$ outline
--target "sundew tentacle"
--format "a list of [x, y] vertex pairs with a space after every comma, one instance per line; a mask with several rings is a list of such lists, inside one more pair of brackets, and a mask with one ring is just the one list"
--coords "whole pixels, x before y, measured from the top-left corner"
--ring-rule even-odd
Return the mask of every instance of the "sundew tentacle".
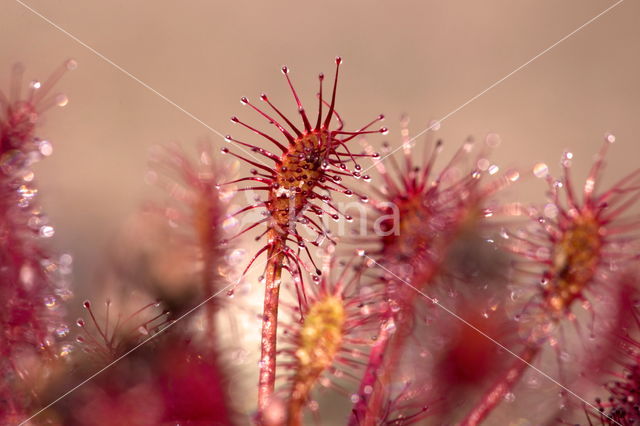
[[107, 363], [116, 359], [129, 349], [156, 332], [160, 331], [168, 322], [170, 313], [159, 309], [161, 303], [157, 301], [148, 303], [124, 317], [120, 311], [114, 321], [111, 299], [107, 299], [105, 303], [104, 320], [101, 322], [96, 315], [90, 301], [83, 302], [83, 307], [89, 315], [89, 323], [83, 319], [77, 319], [76, 324], [82, 332], [75, 338], [83, 351], [95, 357], [99, 361]]

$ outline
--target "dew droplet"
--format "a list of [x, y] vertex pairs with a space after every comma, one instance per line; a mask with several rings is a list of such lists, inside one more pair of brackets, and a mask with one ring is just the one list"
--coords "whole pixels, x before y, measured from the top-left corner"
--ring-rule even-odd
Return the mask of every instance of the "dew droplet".
[[512, 169], [508, 171], [507, 170], [506, 177], [507, 179], [512, 182], [516, 182], [519, 178], [520, 177], [520, 173], [517, 171]]
[[489, 160], [485, 158], [482, 158], [478, 160], [476, 164], [478, 169], [482, 171], [486, 171], [489, 168], [490, 164]]
[[59, 356], [63, 357], [67, 357], [68, 356], [72, 353], [73, 349], [73, 345], [69, 344], [65, 344], [60, 347], [60, 349]]
[[237, 218], [233, 217], [229, 217], [224, 220], [222, 224], [222, 228], [226, 231], [230, 231], [236, 228], [239, 224], [239, 222]]
[[242, 262], [245, 257], [246, 253], [246, 249], [236, 249], [230, 252], [227, 256], [227, 262], [231, 265], [236, 265]]
[[501, 138], [499, 134], [495, 133], [489, 133], [486, 137], [485, 141], [486, 145], [492, 148], [498, 147], [499, 146], [501, 142]]
[[56, 104], [60, 107], [63, 107], [67, 105], [69, 101], [68, 97], [64, 94], [57, 94], [55, 100]]
[[383, 328], [386, 331], [391, 334], [395, 332], [396, 330], [396, 325], [394, 320], [392, 319], [390, 319], [384, 323]]
[[67, 70], [72, 71], [76, 70], [78, 67], [78, 63], [75, 59], [71, 58], [65, 62], [65, 66]]
[[584, 189], [585, 193], [592, 193], [595, 187], [595, 180], [593, 177], [589, 177], [585, 182], [585, 184]]
[[547, 176], [549, 171], [548, 166], [544, 163], [536, 163], [533, 168], [533, 172], [534, 176], [539, 178], [543, 178]]
[[53, 236], [55, 232], [55, 230], [52, 226], [48, 225], [43, 225], [45, 226], [40, 227], [39, 232], [40, 236], [44, 238], [49, 238]]
[[507, 392], [509, 393], [505, 394], [504, 399], [506, 402], [510, 403], [514, 402], [516, 398], [514, 394], [511, 392]]
[[612, 133], [607, 133], [605, 136], [605, 140], [609, 143], [614, 143], [616, 139], [615, 135], [611, 134]]
[[55, 331], [56, 335], [61, 338], [67, 336], [69, 333], [69, 327], [66, 325], [62, 325], [55, 329]]
[[59, 263], [66, 266], [70, 266], [73, 262], [73, 258], [71, 254], [65, 253], [60, 256]]
[[53, 152], [53, 147], [51, 143], [47, 140], [41, 140], [38, 144], [38, 149], [40, 153], [44, 156], [50, 156]]
[[552, 219], [556, 217], [558, 213], [558, 208], [555, 204], [551, 203], [545, 205], [543, 212], [545, 216]]
[[44, 302], [46, 307], [50, 309], [53, 309], [56, 305], [57, 301], [55, 296], [49, 295], [44, 297]]

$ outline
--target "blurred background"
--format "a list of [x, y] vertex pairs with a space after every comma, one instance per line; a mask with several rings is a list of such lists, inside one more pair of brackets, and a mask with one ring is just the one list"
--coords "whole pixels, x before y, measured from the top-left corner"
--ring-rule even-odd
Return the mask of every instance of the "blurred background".
[[[351, 129], [384, 112], [391, 145], [399, 144], [398, 120], [402, 113], [409, 114], [414, 135], [427, 127], [430, 121], [440, 119], [615, 3], [601, 0], [458, 1], [327, 1], [307, 4], [293, 1], [265, 2], [156, 1], [152, 2], [56, 0], [28, 0], [26, 4], [222, 134], [235, 133], [228, 117], [235, 115], [266, 128], [258, 116], [238, 103], [241, 95], [255, 100], [263, 90], [288, 113], [295, 114], [294, 105], [279, 67], [285, 64], [309, 111], [314, 111], [318, 71], [332, 78], [336, 54], [344, 58], [338, 98], [339, 110]], [[74, 256], [74, 290], [77, 304], [98, 294], [101, 272], [109, 267], [111, 253], [142, 203], [162, 196], [161, 191], [145, 183], [150, 149], [155, 145], [178, 141], [191, 153], [197, 140], [208, 136], [217, 147], [224, 145], [223, 139], [20, 4], [9, 0], [3, 2], [0, 17], [0, 82], [7, 88], [11, 63], [24, 62], [27, 78], [43, 79], [69, 56], [78, 60], [79, 68], [66, 76], [59, 86], [71, 99], [67, 107], [50, 111], [39, 134], [52, 140], [55, 155], [37, 166], [43, 204], [57, 230], [52, 246]], [[437, 135], [445, 141], [445, 158], [469, 135], [482, 139], [488, 133], [499, 133], [502, 142], [492, 158], [502, 167], [519, 167], [524, 177], [539, 160], [548, 163], [552, 174], [558, 175], [561, 152], [569, 148], [574, 154], [574, 172], [582, 179], [607, 131], [618, 137], [608, 156], [605, 182], [610, 182], [638, 165], [640, 126], [640, 42], [640, 2], [625, 1], [444, 121]], [[543, 201], [545, 184], [529, 177], [509, 191], [524, 202]], [[258, 322], [249, 321], [241, 334], [247, 348], [257, 348]], [[258, 379], [254, 362], [249, 363], [241, 380], [250, 385]], [[245, 410], [251, 410], [253, 400], [239, 401]]]

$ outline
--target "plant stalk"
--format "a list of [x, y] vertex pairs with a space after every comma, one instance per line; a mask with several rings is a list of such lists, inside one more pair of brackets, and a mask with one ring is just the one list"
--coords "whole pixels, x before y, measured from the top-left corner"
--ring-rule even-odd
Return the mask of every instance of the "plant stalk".
[[282, 265], [284, 258], [284, 253], [281, 246], [281, 240], [276, 238], [268, 251], [268, 262], [265, 277], [266, 281], [265, 286], [265, 293], [263, 309], [261, 346], [261, 355], [259, 367], [258, 405], [260, 412], [263, 412], [269, 405], [275, 386], [276, 364], [277, 323], [279, 300], [279, 294], [281, 282]]
[[505, 395], [515, 386], [536, 356], [540, 352], [541, 346], [527, 346], [519, 355], [519, 359], [515, 360], [511, 366], [501, 378], [485, 393], [480, 401], [476, 404], [465, 418], [460, 424], [460, 426], [475, 426], [480, 424], [504, 398]]
[[348, 424], [350, 426], [367, 426], [375, 423], [371, 421], [376, 417], [380, 410], [380, 406], [382, 402], [382, 389], [379, 388], [385, 385], [378, 377], [384, 373], [384, 357], [392, 337], [388, 324], [393, 318], [386, 320], [381, 328], [375, 343], [372, 347], [369, 357], [368, 363], [359, 387], [358, 392], [359, 399], [352, 411]]
[[[393, 378], [403, 352], [406, 339], [407, 318], [413, 318], [413, 307], [418, 293], [414, 288], [407, 286], [404, 280], [399, 278], [395, 283], [395, 298], [403, 303], [405, 310], [402, 316], [389, 311], [388, 317], [382, 322], [378, 336], [371, 350], [365, 372], [360, 384], [358, 392], [359, 399], [352, 411], [349, 421], [349, 426], [374, 425], [381, 415], [385, 390], [388, 381]], [[410, 277], [409, 282], [430, 283], [438, 270], [437, 264], [430, 264], [416, 272]]]

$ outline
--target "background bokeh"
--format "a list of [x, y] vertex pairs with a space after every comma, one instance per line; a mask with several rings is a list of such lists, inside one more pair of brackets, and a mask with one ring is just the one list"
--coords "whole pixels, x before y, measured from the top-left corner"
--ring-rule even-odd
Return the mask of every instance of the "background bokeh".
[[[28, 5], [221, 133], [237, 132], [227, 118], [236, 114], [252, 123], [261, 123], [260, 118], [239, 104], [240, 95], [255, 98], [263, 90], [288, 112], [296, 114], [279, 67], [287, 63], [297, 88], [313, 111], [318, 71], [333, 76], [333, 57], [340, 54], [345, 60], [340, 83], [338, 106], [349, 127], [355, 127], [384, 111], [391, 144], [398, 144], [397, 120], [403, 112], [410, 114], [413, 134], [423, 130], [432, 119], [440, 119], [614, 3], [600, 0], [456, 1], [421, 1], [225, 2], [219, 1], [89, 2], [78, 0], [29, 0]], [[44, 78], [63, 60], [71, 56], [80, 63], [77, 70], [67, 75], [59, 86], [70, 98], [69, 106], [49, 112], [42, 133], [54, 143], [54, 156], [37, 166], [45, 207], [56, 227], [55, 248], [74, 254], [74, 289], [79, 301], [94, 294], [97, 276], [109, 261], [105, 254], [126, 221], [144, 201], [159, 195], [144, 180], [150, 147], [178, 140], [188, 148], [207, 134], [218, 147], [224, 143], [221, 138], [17, 2], [5, 0], [0, 9], [0, 80], [6, 88], [11, 63], [24, 62], [27, 78]], [[470, 134], [480, 139], [490, 131], [500, 134], [503, 142], [493, 157], [500, 166], [518, 166], [527, 175], [535, 161], [546, 161], [558, 175], [560, 154], [568, 148], [574, 152], [574, 173], [583, 177], [606, 132], [613, 132], [618, 140], [609, 153], [606, 181], [610, 182], [638, 164], [640, 129], [640, 25], [640, 3], [627, 0], [444, 121], [438, 135], [446, 141], [445, 157]], [[543, 200], [544, 184], [531, 178], [510, 191], [523, 201]], [[245, 380], [255, 381], [254, 365]]]

